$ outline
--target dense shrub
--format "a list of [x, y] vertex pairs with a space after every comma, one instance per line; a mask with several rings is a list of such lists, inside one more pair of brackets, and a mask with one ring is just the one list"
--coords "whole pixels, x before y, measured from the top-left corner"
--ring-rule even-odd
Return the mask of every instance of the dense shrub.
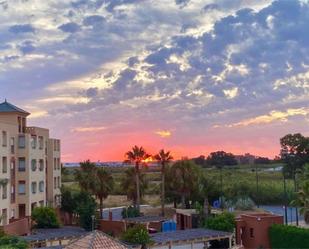
[[147, 245], [151, 244], [152, 240], [151, 242], [150, 236], [145, 226], [141, 225], [135, 225], [134, 227], [127, 229], [127, 230], [122, 236], [122, 240], [128, 243], [135, 245], [142, 245], [144, 249]]
[[255, 208], [255, 204], [252, 200], [251, 198], [239, 198], [235, 203], [235, 207], [236, 209], [245, 211], [249, 210], [253, 210]]
[[271, 227], [269, 231], [271, 246], [273, 249], [290, 248], [308, 248], [309, 242], [309, 229], [301, 228], [292, 226], [288, 226], [276, 224]]
[[28, 246], [27, 242], [15, 236], [6, 235], [2, 232], [0, 230], [0, 248], [9, 249], [24, 249], [28, 248]]
[[205, 223], [204, 227], [211, 229], [223, 231], [232, 232], [234, 231], [235, 223], [235, 218], [234, 214], [225, 212], [223, 212], [223, 213], [213, 217], [208, 218]]
[[35, 227], [38, 228], [58, 228], [59, 226], [59, 221], [58, 221], [56, 213], [54, 209], [50, 207], [38, 207], [34, 209], [32, 213], [32, 220], [36, 221], [35, 222]]
[[122, 213], [122, 218], [129, 218], [138, 217], [140, 216], [140, 212], [139, 211], [136, 207], [131, 206], [123, 208]]
[[76, 205], [75, 211], [79, 216], [79, 218], [80, 226], [89, 231], [92, 229], [93, 222], [92, 218], [95, 214], [97, 205], [95, 200], [89, 193], [85, 192], [80, 192], [75, 197], [74, 196], [77, 207]]

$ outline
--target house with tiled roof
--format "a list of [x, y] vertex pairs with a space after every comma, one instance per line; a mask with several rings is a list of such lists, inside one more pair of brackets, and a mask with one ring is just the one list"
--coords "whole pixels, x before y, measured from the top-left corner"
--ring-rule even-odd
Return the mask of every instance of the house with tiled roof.
[[63, 248], [68, 249], [78, 249], [76, 248], [83, 249], [125, 249], [132, 248], [128, 246], [115, 239], [100, 231], [92, 231], [94, 232], [89, 233], [74, 241], [68, 245]]

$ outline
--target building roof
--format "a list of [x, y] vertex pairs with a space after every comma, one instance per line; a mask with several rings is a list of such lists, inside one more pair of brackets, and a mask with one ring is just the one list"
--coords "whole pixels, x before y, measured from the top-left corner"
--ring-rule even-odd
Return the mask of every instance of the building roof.
[[140, 216], [138, 217], [125, 218], [124, 220], [128, 222], [137, 223], [141, 223], [156, 222], [160, 222], [168, 220], [164, 217], [158, 216]]
[[6, 100], [2, 103], [0, 103], [0, 113], [21, 113], [27, 115], [31, 114], [27, 112], [18, 107], [17, 107], [12, 104], [11, 104]]
[[21, 237], [27, 241], [31, 242], [38, 241], [52, 240], [62, 238], [75, 238], [87, 234], [87, 232], [83, 229], [78, 227], [74, 227], [66, 226], [65, 227], [50, 229], [40, 229], [34, 230], [34, 233], [28, 236], [23, 237]]
[[154, 242], [155, 244], [159, 245], [163, 245], [167, 244], [171, 242], [174, 244], [180, 244], [189, 243], [192, 241], [196, 241], [194, 242], [200, 241], [200, 242], [204, 241], [208, 241], [226, 238], [232, 237], [232, 233], [207, 229], [197, 228], [199, 229], [176, 230], [178, 231], [164, 232], [151, 234], [151, 238]]
[[84, 249], [126, 249], [131, 248], [127, 246], [118, 241], [104, 233], [100, 231], [94, 231], [74, 241], [68, 245], [63, 248], [68, 249], [77, 249], [75, 248]]

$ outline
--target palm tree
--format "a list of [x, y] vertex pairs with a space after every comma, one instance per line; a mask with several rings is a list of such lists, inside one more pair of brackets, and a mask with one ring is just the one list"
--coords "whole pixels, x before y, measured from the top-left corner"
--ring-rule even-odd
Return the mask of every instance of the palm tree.
[[304, 217], [307, 224], [309, 223], [309, 181], [306, 181], [303, 185], [301, 189], [298, 191], [296, 200], [292, 201], [292, 205], [296, 206], [300, 206], [300, 212]]
[[172, 155], [171, 155], [170, 151], [166, 152], [162, 149], [163, 150], [160, 150], [158, 154], [154, 157], [158, 162], [161, 166], [161, 214], [164, 218], [165, 214], [165, 212], [164, 208], [165, 204], [165, 166], [170, 163], [173, 159]]
[[186, 200], [194, 195], [199, 192], [199, 185], [201, 174], [199, 167], [193, 162], [189, 160], [180, 160], [172, 165], [172, 166], [167, 168], [166, 177], [167, 188], [170, 194], [172, 194], [181, 198], [182, 208], [186, 208]]
[[95, 184], [94, 189], [94, 193], [99, 200], [100, 215], [103, 220], [103, 200], [106, 199], [111, 192], [113, 188], [114, 182], [112, 175], [107, 171], [103, 168], [97, 168], [96, 172], [96, 176], [94, 180]]
[[[120, 184], [124, 192], [126, 192], [127, 198], [128, 200], [132, 200], [134, 206], [136, 206], [137, 201], [135, 177], [135, 169], [133, 168], [128, 168], [125, 172], [125, 174], [123, 178], [121, 180]], [[148, 181], [147, 181], [145, 176], [147, 176], [142, 172], [140, 172], [139, 180], [140, 182], [140, 195], [141, 197], [144, 195], [145, 191], [148, 187]]]
[[80, 165], [80, 169], [77, 169], [75, 172], [75, 179], [78, 183], [80, 187], [81, 190], [84, 191], [91, 193], [93, 193], [95, 184], [94, 179], [95, 179], [96, 171], [96, 167], [95, 163], [90, 162], [90, 160], [86, 160], [88, 161], [81, 162]]
[[134, 164], [135, 168], [135, 174], [136, 194], [136, 206], [139, 212], [140, 210], [140, 182], [139, 178], [140, 174], [140, 167], [144, 162], [144, 161], [150, 157], [150, 155], [146, 153], [143, 147], [139, 147], [135, 145], [132, 149], [132, 150], [127, 152], [125, 156], [126, 156], [126, 162], [128, 162]]

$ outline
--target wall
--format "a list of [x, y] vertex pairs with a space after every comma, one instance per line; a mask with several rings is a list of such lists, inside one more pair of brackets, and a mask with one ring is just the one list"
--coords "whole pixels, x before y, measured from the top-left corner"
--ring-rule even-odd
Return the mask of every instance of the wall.
[[99, 230], [103, 232], [108, 234], [112, 233], [114, 237], [115, 236], [117, 237], [120, 236], [126, 229], [126, 225], [124, 221], [114, 221], [104, 220], [100, 220], [100, 226]]
[[[268, 214], [254, 214], [250, 215], [241, 215], [241, 218], [236, 221], [236, 235], [238, 244], [240, 243], [239, 238], [241, 238], [242, 243], [245, 248], [256, 248], [261, 247], [266, 248], [270, 248], [269, 236], [268, 231], [269, 233], [269, 227], [273, 224], [283, 224], [283, 216], [280, 216]], [[241, 232], [241, 237], [239, 236]]]

